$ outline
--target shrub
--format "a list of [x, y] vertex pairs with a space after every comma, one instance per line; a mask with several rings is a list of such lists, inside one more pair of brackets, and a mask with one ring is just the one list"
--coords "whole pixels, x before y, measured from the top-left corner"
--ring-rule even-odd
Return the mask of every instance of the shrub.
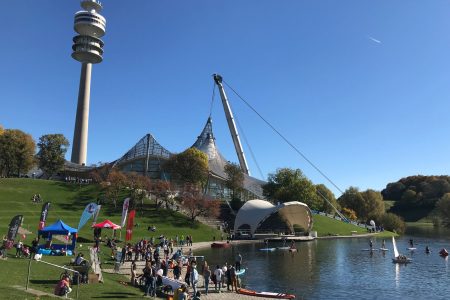
[[353, 221], [357, 220], [357, 216], [354, 210], [353, 210], [349, 208], [344, 208], [343, 207], [342, 212], [347, 218], [348, 219], [352, 221]]
[[381, 224], [386, 230], [391, 231], [395, 231], [395, 232], [400, 234], [404, 233], [406, 227], [405, 223], [402, 218], [392, 213], [387, 213], [383, 215], [382, 215], [380, 219]]

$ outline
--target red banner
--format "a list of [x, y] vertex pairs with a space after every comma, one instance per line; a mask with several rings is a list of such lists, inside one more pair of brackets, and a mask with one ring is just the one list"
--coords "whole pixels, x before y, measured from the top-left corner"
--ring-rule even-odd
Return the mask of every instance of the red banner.
[[128, 241], [132, 239], [132, 232], [134, 224], [135, 210], [131, 210], [128, 215], [128, 220], [126, 230], [126, 241]]

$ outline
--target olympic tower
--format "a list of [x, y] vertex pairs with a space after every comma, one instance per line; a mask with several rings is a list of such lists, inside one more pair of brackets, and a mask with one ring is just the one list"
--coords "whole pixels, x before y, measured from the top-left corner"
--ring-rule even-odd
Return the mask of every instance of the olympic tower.
[[77, 12], [74, 19], [74, 29], [78, 34], [73, 39], [73, 48], [72, 58], [82, 63], [78, 99], [76, 118], [72, 148], [71, 161], [75, 164], [86, 165], [87, 155], [88, 127], [91, 77], [92, 65], [103, 61], [103, 49], [104, 43], [100, 38], [105, 34], [106, 26], [106, 19], [100, 13], [102, 9], [102, 4], [96, 0], [81, 0], [81, 6], [84, 10]]

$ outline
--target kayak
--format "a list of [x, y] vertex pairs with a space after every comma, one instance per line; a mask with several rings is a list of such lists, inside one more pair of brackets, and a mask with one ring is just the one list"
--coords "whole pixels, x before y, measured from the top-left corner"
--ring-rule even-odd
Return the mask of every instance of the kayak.
[[230, 243], [217, 243], [215, 242], [211, 244], [211, 248], [228, 248], [232, 246], [232, 244]]
[[262, 251], [271, 252], [276, 250], [276, 248], [262, 248], [258, 250]]
[[240, 288], [242, 289], [238, 289], [238, 293], [241, 294], [250, 296], [263, 297], [269, 298], [286, 299], [295, 299], [295, 295], [279, 293], [267, 292], [258, 292], [251, 290], [244, 289]]
[[235, 272], [236, 274], [236, 276], [241, 276], [245, 274], [246, 270], [245, 269], [241, 269], [241, 270]]

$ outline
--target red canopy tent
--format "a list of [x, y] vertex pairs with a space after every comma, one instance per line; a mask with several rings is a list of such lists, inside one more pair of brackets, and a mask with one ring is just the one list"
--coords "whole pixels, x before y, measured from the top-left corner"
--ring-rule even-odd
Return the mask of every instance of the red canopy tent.
[[121, 226], [115, 224], [109, 220], [106, 220], [102, 222], [94, 225], [91, 227], [96, 228], [106, 228], [115, 230], [117, 229], [121, 229]]

